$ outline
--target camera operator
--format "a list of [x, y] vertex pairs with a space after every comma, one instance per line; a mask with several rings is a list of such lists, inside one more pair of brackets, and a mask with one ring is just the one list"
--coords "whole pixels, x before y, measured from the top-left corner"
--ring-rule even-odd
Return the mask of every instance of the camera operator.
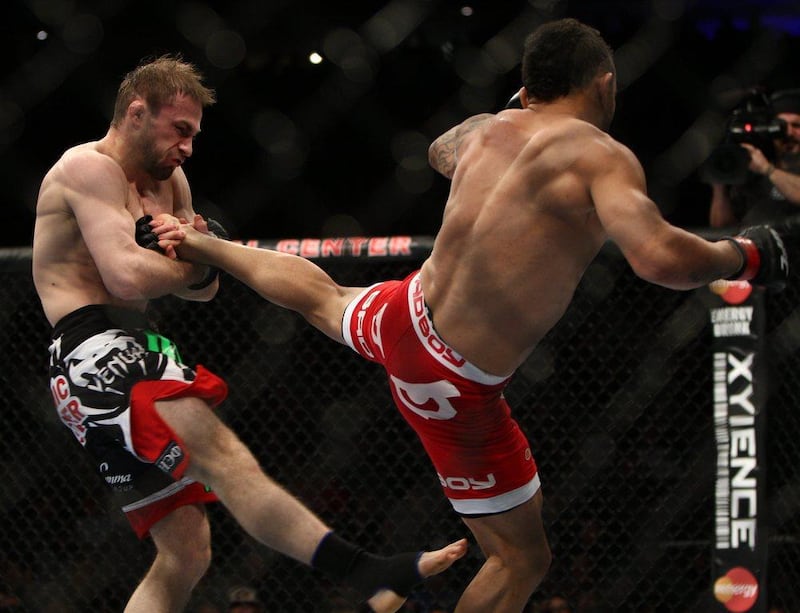
[[743, 138], [736, 144], [747, 152], [746, 165], [746, 177], [736, 178], [726, 182], [718, 176], [711, 176], [712, 195], [709, 222], [714, 228], [756, 224], [783, 219], [789, 216], [800, 215], [800, 89], [776, 91], [770, 98], [768, 107], [773, 119], [781, 120], [777, 125], [782, 126], [779, 133], [762, 144], [757, 138], [747, 142]]

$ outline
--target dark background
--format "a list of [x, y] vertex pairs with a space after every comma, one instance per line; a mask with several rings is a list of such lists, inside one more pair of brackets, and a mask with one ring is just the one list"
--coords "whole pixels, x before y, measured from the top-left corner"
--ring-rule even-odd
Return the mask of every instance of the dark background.
[[[707, 224], [709, 188], [698, 180], [697, 168], [724, 132], [724, 122], [746, 88], [757, 84], [770, 90], [800, 86], [800, 10], [796, 1], [678, 0], [489, 1], [395, 0], [391, 2], [241, 1], [226, 2], [148, 1], [11, 0], [4, 3], [0, 28], [0, 189], [5, 203], [0, 246], [25, 246], [31, 242], [36, 194], [41, 177], [66, 147], [104, 135], [120, 78], [143, 58], [176, 51], [199, 66], [218, 93], [219, 103], [206, 111], [193, 158], [185, 165], [198, 211], [222, 219], [237, 238], [404, 234], [435, 234], [448, 184], [427, 166], [426, 153], [430, 140], [473, 113], [498, 110], [519, 86], [519, 59], [524, 36], [540, 22], [569, 15], [598, 27], [615, 50], [621, 92], [611, 133], [639, 156], [646, 170], [651, 194], [671, 222], [695, 228]], [[326, 59], [316, 66], [307, 60], [315, 50]]]
[[[186, 166], [198, 211], [220, 218], [240, 238], [436, 233], [448, 183], [427, 168], [426, 149], [432, 139], [470, 114], [499, 109], [519, 85], [517, 60], [525, 34], [546, 19], [571, 15], [600, 28], [616, 52], [621, 92], [612, 134], [641, 157], [653, 196], [672, 222], [695, 227], [706, 223], [709, 191], [697, 178], [697, 168], [720, 138], [730, 112], [747, 86], [800, 87], [800, 10], [794, 2], [551, 1], [474, 1], [470, 17], [460, 12], [465, 3], [413, 0], [385, 2], [236, 2], [5, 0], [0, 11], [0, 189], [4, 195], [1, 246], [30, 245], [37, 183], [66, 147], [104, 135], [120, 78], [144, 57], [178, 51], [205, 71], [221, 100], [206, 113], [194, 157]], [[624, 262], [604, 255], [588, 271], [569, 312], [518, 374], [508, 392], [517, 417], [533, 439], [546, 488], [546, 521], [556, 557], [540, 595], [595, 596], [605, 610], [586, 604], [577, 611], [708, 613], [711, 607], [714, 468], [708, 291], [675, 292], [639, 281]], [[383, 374], [228, 278], [220, 298], [207, 304], [160, 303], [183, 355], [193, 363], [199, 354], [232, 383], [226, 416], [272, 474], [353, 539], [382, 552], [463, 535], [463, 528], [448, 507], [409, 428], [390, 409]], [[6, 348], [0, 379], [7, 426], [0, 440], [0, 592], [18, 596], [35, 613], [118, 611], [152, 558], [91, 475], [88, 461], [57, 419], [46, 387], [42, 352], [48, 332], [24, 260], [0, 277], [0, 338]], [[765, 517], [770, 548], [769, 599], [788, 613], [800, 611], [798, 459], [798, 281], [795, 275], [789, 290], [769, 301], [766, 344], [770, 349], [769, 455]], [[282, 610], [319, 611], [324, 584], [281, 557], [251, 545], [219, 506], [214, 506], [214, 564], [195, 597], [222, 603], [229, 586], [248, 582], [273, 602], [298, 602]], [[399, 276], [401, 264], [366, 261], [367, 268], [340, 261], [331, 274], [346, 285]], [[481, 560], [474, 546], [468, 559], [444, 577], [452, 601]], [[306, 59], [316, 49], [329, 60], [314, 67]]]

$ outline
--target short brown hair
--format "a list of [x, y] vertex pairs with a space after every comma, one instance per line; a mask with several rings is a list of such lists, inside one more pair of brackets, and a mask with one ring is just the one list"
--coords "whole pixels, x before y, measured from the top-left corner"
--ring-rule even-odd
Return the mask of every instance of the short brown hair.
[[161, 106], [170, 102], [177, 94], [183, 94], [198, 101], [203, 107], [210, 106], [216, 102], [215, 91], [203, 85], [203, 76], [193, 64], [184, 61], [181, 56], [168, 54], [142, 63], [125, 76], [118, 89], [111, 126], [116, 126], [122, 121], [129, 105], [137, 97], [142, 97], [154, 113], [158, 113]]
[[522, 81], [530, 98], [537, 101], [549, 102], [579, 90], [588, 85], [601, 70], [614, 72], [613, 53], [598, 31], [572, 18], [568, 18], [547, 23], [539, 27], [526, 38], [522, 63]]

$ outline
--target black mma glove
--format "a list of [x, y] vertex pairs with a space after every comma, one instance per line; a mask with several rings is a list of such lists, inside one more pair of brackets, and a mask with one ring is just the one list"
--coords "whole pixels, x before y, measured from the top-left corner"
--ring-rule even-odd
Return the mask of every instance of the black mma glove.
[[789, 256], [783, 238], [774, 228], [766, 225], [748, 227], [737, 236], [723, 238], [730, 241], [739, 251], [743, 258], [743, 263], [739, 270], [727, 280], [744, 280], [749, 281], [754, 285], [762, 286], [773, 291], [780, 291], [785, 287], [789, 274]]
[[153, 218], [151, 215], [145, 215], [135, 222], [135, 240], [137, 244], [144, 248], [156, 251], [162, 254], [166, 253], [158, 244], [158, 237], [152, 230], [150, 223]]
[[[198, 290], [206, 288], [214, 282], [218, 277], [220, 272], [218, 268], [211, 266], [208, 267], [208, 272], [202, 281], [198, 282], [197, 284], [189, 285], [187, 289], [194, 290]], [[209, 217], [206, 221], [209, 231], [218, 238], [225, 240], [231, 240], [227, 231], [219, 222]]]
[[219, 238], [226, 240], [230, 240], [230, 237], [226, 229], [218, 222], [212, 218], [208, 218], [206, 221], [209, 231]]

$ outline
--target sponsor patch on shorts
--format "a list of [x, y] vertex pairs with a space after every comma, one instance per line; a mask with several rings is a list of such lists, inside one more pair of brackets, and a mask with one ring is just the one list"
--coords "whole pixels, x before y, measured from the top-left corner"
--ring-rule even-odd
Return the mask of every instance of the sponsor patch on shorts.
[[178, 443], [174, 441], [170, 441], [170, 442], [155, 463], [158, 468], [171, 475], [181, 463], [185, 456], [184, 452]]

